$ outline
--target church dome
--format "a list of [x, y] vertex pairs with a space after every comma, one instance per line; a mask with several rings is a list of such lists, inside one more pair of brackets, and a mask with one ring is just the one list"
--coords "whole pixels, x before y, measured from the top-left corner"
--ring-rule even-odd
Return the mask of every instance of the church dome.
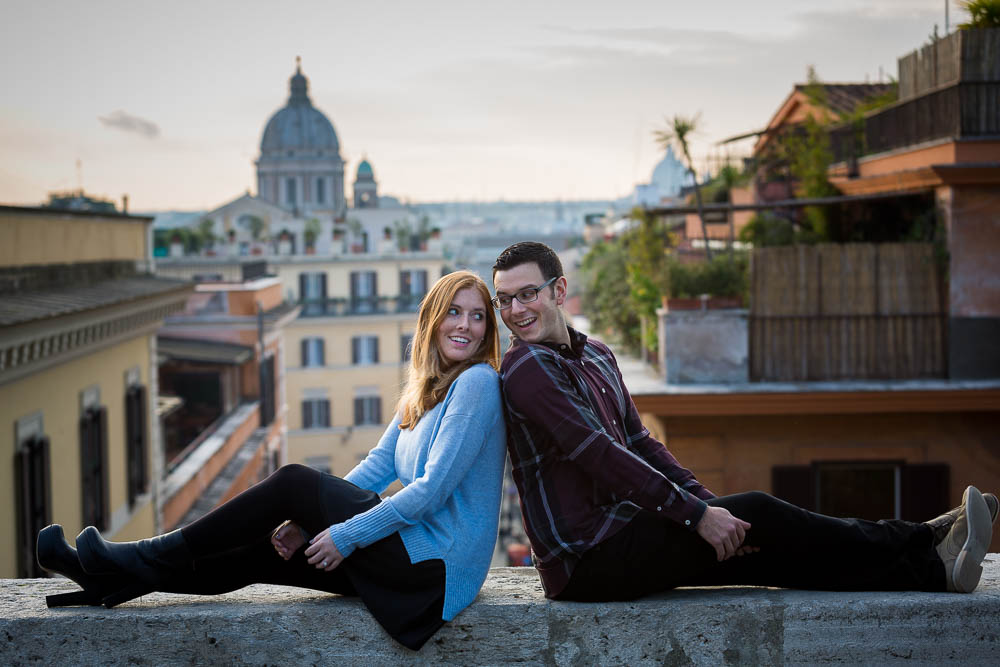
[[657, 187], [660, 196], [674, 197], [678, 195], [684, 185], [690, 181], [687, 169], [676, 157], [672, 148], [668, 146], [666, 154], [663, 159], [653, 170], [651, 181], [651, 185]]
[[324, 114], [313, 106], [308, 94], [308, 81], [301, 71], [301, 67], [297, 64], [296, 73], [290, 78], [290, 95], [287, 105], [275, 113], [266, 124], [261, 143], [261, 156], [271, 156], [276, 157], [329, 155], [339, 153], [339, 142], [332, 124]]
[[357, 178], [368, 177], [373, 177], [373, 172], [372, 168], [370, 164], [367, 160], [362, 160], [357, 169]]

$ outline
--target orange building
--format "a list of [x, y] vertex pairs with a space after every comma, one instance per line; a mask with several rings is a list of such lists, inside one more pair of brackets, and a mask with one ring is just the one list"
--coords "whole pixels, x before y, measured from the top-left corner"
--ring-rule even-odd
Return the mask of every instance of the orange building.
[[197, 285], [183, 312], [169, 318], [158, 334], [159, 377], [166, 471], [164, 490], [160, 511], [164, 531], [188, 523], [262, 479], [287, 460], [287, 439], [283, 337], [283, 328], [298, 315], [299, 306], [284, 303], [280, 279], [262, 276], [231, 282], [206, 282]]
[[[866, 114], [861, 121], [863, 140], [858, 142], [857, 125], [834, 130], [830, 138], [837, 159], [828, 176], [843, 195], [916, 196], [935, 202], [946, 233], [949, 260], [943, 304], [947, 364], [940, 377], [920, 379], [672, 384], [650, 380], [640, 370], [625, 374], [644, 423], [718, 495], [757, 489], [768, 491], [803, 506], [834, 515], [924, 520], [958, 503], [965, 485], [973, 484], [985, 491], [1000, 491], [1000, 261], [1000, 74], [1000, 62], [993, 56], [1000, 48], [1000, 29], [960, 31], [899, 60], [899, 101]], [[772, 129], [802, 119], [809, 111], [809, 100], [797, 86], [768, 125]], [[776, 179], [757, 192], [757, 202], [793, 197], [792, 183]], [[774, 131], [763, 134], [757, 149], [765, 150]], [[1000, 534], [993, 540], [992, 551], [1000, 550]], [[759, 349], [779, 353], [766, 343]]]

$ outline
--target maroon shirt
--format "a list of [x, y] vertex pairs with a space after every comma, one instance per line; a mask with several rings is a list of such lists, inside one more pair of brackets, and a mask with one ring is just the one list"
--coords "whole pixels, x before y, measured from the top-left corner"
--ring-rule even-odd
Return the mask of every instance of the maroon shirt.
[[704, 501], [715, 497], [656, 440], [641, 423], [610, 348], [570, 328], [571, 346], [553, 343], [529, 344], [517, 339], [502, 360], [501, 372], [508, 424], [507, 445], [520, 498], [523, 519], [546, 596], [553, 597], [564, 589], [580, 556], [624, 527], [641, 509], [694, 530], [707, 507]]

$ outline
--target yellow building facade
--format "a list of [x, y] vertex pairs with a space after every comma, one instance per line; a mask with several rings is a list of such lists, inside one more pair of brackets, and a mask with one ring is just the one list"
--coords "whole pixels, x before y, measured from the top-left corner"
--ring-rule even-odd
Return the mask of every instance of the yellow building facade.
[[[287, 462], [304, 464], [338, 475], [345, 475], [376, 443], [393, 415], [408, 363], [408, 346], [413, 334], [420, 300], [445, 269], [440, 252], [387, 252], [319, 256], [313, 255], [246, 257], [244, 261], [263, 260], [269, 273], [280, 278], [286, 302], [301, 304], [299, 316], [284, 328], [283, 349], [287, 418]], [[160, 275], [189, 279], [211, 277], [231, 280], [240, 274], [240, 258], [188, 257], [161, 259], [156, 269]]]
[[188, 283], [149, 276], [149, 217], [0, 206], [0, 457], [0, 486], [5, 500], [0, 505], [0, 577], [40, 576], [33, 554], [35, 533], [45, 523], [61, 523], [70, 537], [91, 522], [116, 539], [132, 539], [154, 533], [156, 515], [158, 431], [156, 425], [156, 331], [167, 315], [180, 309], [191, 289]]

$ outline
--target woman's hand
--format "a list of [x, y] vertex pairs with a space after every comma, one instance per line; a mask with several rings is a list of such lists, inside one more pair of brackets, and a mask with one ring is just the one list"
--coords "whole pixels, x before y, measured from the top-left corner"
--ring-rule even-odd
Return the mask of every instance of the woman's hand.
[[286, 520], [272, 533], [271, 542], [278, 554], [286, 561], [292, 557], [294, 553], [306, 543], [306, 536], [300, 526], [290, 520]]
[[310, 545], [305, 552], [308, 562], [318, 568], [329, 572], [336, 568], [344, 559], [330, 537], [329, 530], [324, 530], [310, 540]]

